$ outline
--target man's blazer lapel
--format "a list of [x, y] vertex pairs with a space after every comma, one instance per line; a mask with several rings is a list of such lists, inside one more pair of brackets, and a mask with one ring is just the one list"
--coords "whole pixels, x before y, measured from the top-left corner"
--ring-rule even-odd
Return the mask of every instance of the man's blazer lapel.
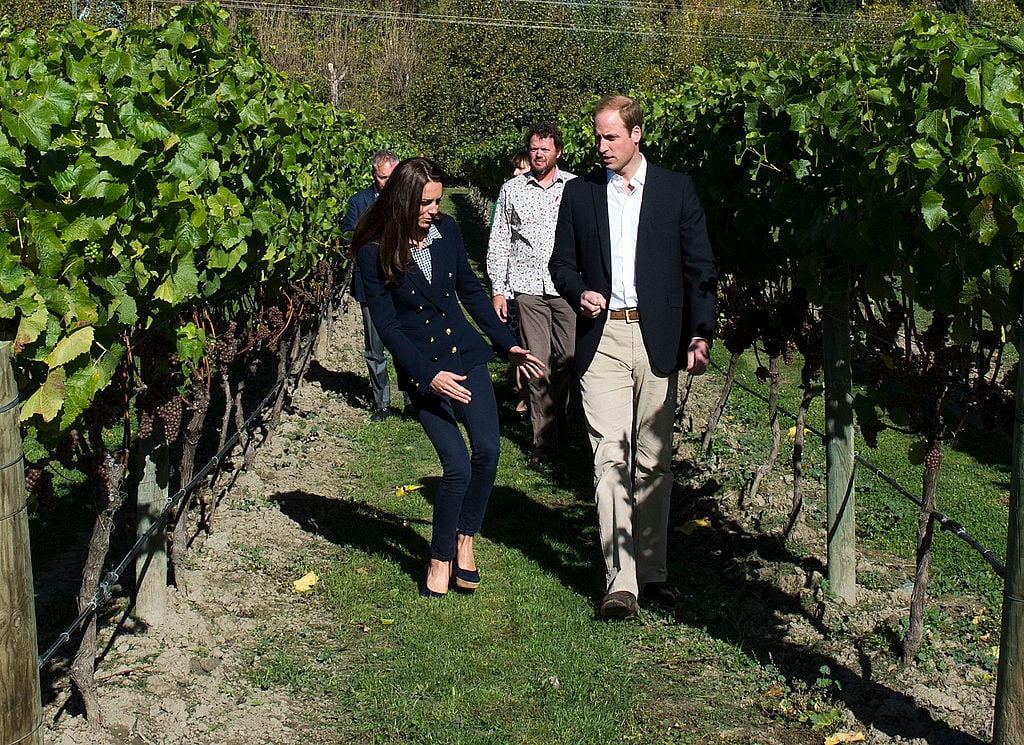
[[610, 237], [608, 210], [606, 171], [600, 168], [600, 179], [595, 179], [593, 186], [593, 205], [596, 219], [603, 269], [607, 277], [611, 281], [611, 260]]
[[644, 185], [638, 224], [636, 252], [638, 257], [652, 247], [653, 243], [649, 240], [650, 230], [657, 220], [659, 213], [659, 198], [663, 193], [658, 183], [660, 175], [656, 167], [648, 163], [647, 180]]

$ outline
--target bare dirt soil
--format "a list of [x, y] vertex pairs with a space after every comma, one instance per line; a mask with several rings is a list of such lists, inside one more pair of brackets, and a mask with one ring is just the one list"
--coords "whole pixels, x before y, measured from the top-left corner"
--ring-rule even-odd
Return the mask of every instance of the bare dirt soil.
[[[60, 655], [43, 673], [45, 742], [59, 745], [333, 743], [330, 703], [297, 697], [253, 679], [254, 641], [302, 625], [309, 635], [330, 634], [328, 614], [315, 611], [315, 598], [294, 593], [291, 583], [302, 575], [302, 557], [336, 554], [339, 547], [307, 530], [282, 511], [273, 497], [300, 490], [330, 500], [342, 493], [346, 461], [352, 449], [343, 434], [350, 425], [364, 420], [360, 321], [357, 310], [341, 316], [327, 356], [315, 363], [273, 438], [257, 447], [254, 468], [221, 477], [213, 531], [194, 540], [181, 586], [170, 590], [165, 616], [149, 626], [126, 615], [123, 599], [102, 612], [97, 678], [104, 717], [101, 726], [87, 723], [71, 690]], [[740, 507], [740, 493], [723, 486], [732, 463], [725, 461], [692, 467], [692, 438], [681, 432], [679, 460], [684, 498], [674, 509], [675, 522], [706, 518], [714, 529], [694, 531], [686, 544], [696, 559], [691, 575], [680, 580], [685, 601], [675, 621], [704, 627], [792, 679], [825, 678], [844, 731], [863, 734], [866, 742], [944, 745], [988, 742], [991, 733], [994, 677], [952, 633], [931, 645], [928, 663], [906, 668], [894, 662], [893, 651], [909, 600], [906, 579], [913, 575], [909, 561], [862, 555], [859, 576], [872, 578], [854, 609], [831, 599], [822, 581], [824, 547], [820, 529], [802, 528], [791, 545], [766, 535], [763, 528], [788, 508], [790, 487], [781, 460], [761, 495]], [[709, 378], [693, 386], [691, 415], [696, 422], [717, 396], [720, 381]], [[934, 600], [951, 617], [968, 618], [975, 609], [967, 597]], [[36, 577], [41, 588], [75, 573], [74, 568], [56, 561]], [[780, 689], [774, 705], [780, 718], [811, 694]], [[714, 660], [693, 661], [705, 687], [713, 689]], [[721, 430], [719, 452], [743, 449], [727, 425]], [[313, 411], [332, 425], [309, 429], [303, 414]], [[721, 691], [722, 701], [736, 700], [733, 692]]]

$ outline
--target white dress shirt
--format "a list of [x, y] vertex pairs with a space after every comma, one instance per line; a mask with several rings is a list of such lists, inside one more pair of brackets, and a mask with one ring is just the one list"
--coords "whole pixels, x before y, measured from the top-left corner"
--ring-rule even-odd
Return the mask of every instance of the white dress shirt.
[[611, 311], [637, 307], [638, 303], [635, 278], [636, 250], [640, 213], [647, 172], [647, 160], [641, 156], [641, 162], [629, 183], [632, 189], [627, 192], [625, 179], [620, 175], [608, 170], [607, 192], [610, 242], [611, 246], [612, 286], [608, 307]]

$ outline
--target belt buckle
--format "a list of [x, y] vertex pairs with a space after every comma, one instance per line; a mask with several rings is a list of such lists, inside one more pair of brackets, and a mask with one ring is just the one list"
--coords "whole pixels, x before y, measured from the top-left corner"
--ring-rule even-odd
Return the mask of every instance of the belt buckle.
[[623, 310], [626, 323], [639, 323], [639, 316], [638, 312], [636, 308], [628, 308]]

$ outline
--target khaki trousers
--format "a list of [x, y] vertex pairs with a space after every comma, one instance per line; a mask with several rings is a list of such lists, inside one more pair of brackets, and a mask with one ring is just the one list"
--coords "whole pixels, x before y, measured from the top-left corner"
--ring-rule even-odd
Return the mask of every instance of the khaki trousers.
[[528, 386], [534, 450], [549, 455], [557, 450], [564, 433], [568, 397], [574, 376], [574, 360], [576, 313], [565, 300], [557, 296], [519, 294], [515, 296], [516, 310], [524, 345], [546, 365], [543, 377], [529, 380]]
[[595, 492], [601, 542], [605, 561], [607, 593], [622, 590], [638, 595], [642, 584], [667, 580], [667, 538], [669, 507], [673, 481], [671, 469], [673, 425], [679, 374], [661, 375], [651, 369], [639, 323], [607, 319], [595, 358], [581, 378], [582, 400], [594, 456]]

